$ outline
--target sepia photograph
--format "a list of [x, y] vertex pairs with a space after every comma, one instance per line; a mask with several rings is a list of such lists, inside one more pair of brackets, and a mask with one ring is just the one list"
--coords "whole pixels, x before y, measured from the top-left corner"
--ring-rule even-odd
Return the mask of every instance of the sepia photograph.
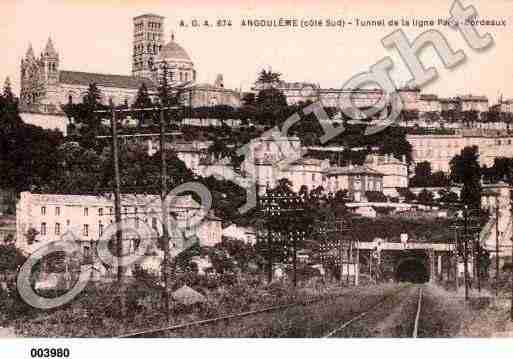
[[[126, 359], [154, 353], [129, 349], [157, 338], [161, 352], [187, 338], [219, 346], [219, 338], [235, 339], [235, 344], [258, 338], [256, 350], [233, 349], [233, 357], [266, 355], [270, 343], [311, 343], [317, 347], [308, 355], [296, 346], [290, 354], [278, 350], [274, 354], [313, 357], [329, 337], [338, 349], [351, 344], [350, 356], [378, 337], [389, 339], [380, 343], [409, 343], [419, 355], [437, 338], [452, 344], [451, 355], [464, 355], [466, 343], [508, 345], [502, 354], [513, 348], [513, 41], [513, 1], [503, 0], [364, 1], [346, 0], [309, 1], [57, 0], [2, 0], [0, 12], [0, 166], [0, 354], [10, 358], [51, 358], [114, 357], [98, 350], [119, 350]], [[207, 347], [186, 356], [201, 357], [211, 354]], [[367, 355], [382, 355], [379, 343]]]

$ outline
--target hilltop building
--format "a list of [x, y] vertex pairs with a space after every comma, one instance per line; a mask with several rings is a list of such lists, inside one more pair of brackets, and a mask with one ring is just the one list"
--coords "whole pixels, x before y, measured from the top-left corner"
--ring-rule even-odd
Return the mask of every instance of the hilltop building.
[[[189, 90], [183, 93], [181, 100], [184, 105], [195, 107], [221, 105], [240, 106], [240, 92], [225, 88], [222, 75], [219, 75], [214, 84], [195, 84], [197, 73], [193, 62], [187, 51], [175, 41], [175, 35], [171, 35], [170, 41], [166, 43], [164, 37], [164, 17], [152, 14], [146, 14], [133, 18], [133, 53], [131, 61], [132, 75], [91, 73], [78, 71], [70, 71], [62, 69], [62, 59], [50, 37], [40, 56], [37, 58], [31, 44], [20, 64], [21, 89], [20, 94], [20, 107], [23, 119], [27, 122], [43, 126], [46, 119], [52, 129], [53, 124], [49, 115], [59, 115], [63, 119], [62, 105], [72, 102], [81, 102], [90, 84], [95, 83], [102, 93], [101, 101], [106, 105], [111, 98], [115, 104], [132, 104], [142, 83], [146, 86], [151, 97], [155, 97], [165, 74], [170, 85], [177, 84], [192, 83]], [[60, 129], [62, 126], [54, 125]]]

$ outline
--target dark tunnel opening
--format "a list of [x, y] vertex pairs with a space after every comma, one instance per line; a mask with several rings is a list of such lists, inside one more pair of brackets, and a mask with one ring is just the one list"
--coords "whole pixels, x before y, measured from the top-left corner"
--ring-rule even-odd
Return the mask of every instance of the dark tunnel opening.
[[396, 270], [396, 277], [397, 281], [402, 282], [420, 283], [424, 283], [429, 281], [429, 275], [428, 271], [426, 267], [421, 259], [410, 258], [402, 261], [398, 266]]

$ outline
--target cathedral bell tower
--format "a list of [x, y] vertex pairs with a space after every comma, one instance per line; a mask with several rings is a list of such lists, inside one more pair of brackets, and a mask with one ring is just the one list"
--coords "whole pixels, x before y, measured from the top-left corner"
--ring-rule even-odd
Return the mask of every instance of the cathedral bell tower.
[[146, 14], [134, 18], [133, 21], [134, 28], [132, 66], [132, 75], [139, 77], [152, 78], [152, 71], [155, 65], [155, 60], [161, 52], [163, 46], [164, 22], [164, 17], [152, 14]]
[[44, 50], [41, 56], [42, 68], [44, 82], [49, 85], [53, 85], [59, 82], [59, 55], [55, 49], [51, 38], [49, 38], [46, 45]]

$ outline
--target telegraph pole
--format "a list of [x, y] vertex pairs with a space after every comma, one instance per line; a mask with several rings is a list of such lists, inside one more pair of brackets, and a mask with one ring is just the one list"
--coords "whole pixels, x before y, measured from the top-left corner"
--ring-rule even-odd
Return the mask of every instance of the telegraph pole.
[[273, 267], [272, 248], [272, 244], [271, 231], [269, 223], [266, 224], [267, 228], [267, 260], [268, 264], [267, 273], [267, 282], [270, 284], [272, 282], [273, 276]]
[[339, 271], [339, 283], [342, 287], [343, 281], [343, 266], [342, 239], [340, 238], [338, 238], [338, 253]]
[[[513, 321], [513, 272], [512, 270], [511, 276], [511, 280], [512, 284], [511, 289], [511, 299], [510, 316], [510, 320]], [[512, 192], [510, 188], [510, 213], [511, 221], [513, 222], [513, 200], [511, 197]], [[510, 166], [510, 178], [511, 186], [513, 186], [513, 170]], [[511, 243], [511, 251], [512, 265], [513, 263], [513, 236], [511, 239], [510, 237]], [[513, 227], [513, 223], [512, 224], [512, 229]]]
[[463, 237], [464, 244], [464, 257], [463, 255], [464, 261], [464, 276], [465, 296], [465, 301], [468, 301], [469, 297], [468, 289], [469, 285], [468, 270], [468, 206], [464, 206], [464, 239]]
[[499, 264], [500, 266], [499, 259], [499, 211], [499, 197], [497, 194], [495, 197], [495, 203], [496, 229], [495, 233], [496, 245], [496, 256], [495, 261], [496, 259], [495, 268], [496, 266], [495, 281], [495, 296], [498, 297], [499, 277]]
[[[294, 289], [297, 285], [297, 245], [296, 240], [297, 242], [297, 238], [294, 234], [293, 237], [293, 283]], [[298, 234], [299, 236], [299, 231]]]
[[124, 272], [123, 259], [124, 253], [121, 223], [121, 198], [120, 181], [119, 158], [119, 154], [117, 134], [117, 125], [116, 112], [111, 99], [110, 103], [111, 107], [111, 118], [112, 146], [112, 150], [114, 173], [114, 205], [115, 213], [116, 233], [117, 255], [118, 259], [117, 266], [117, 277], [119, 285], [120, 305], [121, 316], [124, 317], [126, 313], [126, 308], [124, 288]]
[[161, 196], [162, 218], [162, 241], [164, 253], [163, 267], [164, 283], [165, 313], [166, 312], [166, 320], [169, 321], [169, 314], [170, 316], [169, 307], [170, 295], [169, 291], [170, 283], [169, 284], [170, 276], [170, 249], [168, 225], [169, 224], [168, 217], [168, 208], [167, 197], [168, 193], [167, 180], [167, 169], [165, 147], [165, 109], [160, 109], [160, 150], [161, 172]]
[[459, 288], [459, 270], [458, 266], [459, 262], [458, 251], [459, 243], [458, 232], [456, 228], [455, 235], [455, 246], [453, 255], [453, 259], [455, 264], [455, 288], [457, 292]]

